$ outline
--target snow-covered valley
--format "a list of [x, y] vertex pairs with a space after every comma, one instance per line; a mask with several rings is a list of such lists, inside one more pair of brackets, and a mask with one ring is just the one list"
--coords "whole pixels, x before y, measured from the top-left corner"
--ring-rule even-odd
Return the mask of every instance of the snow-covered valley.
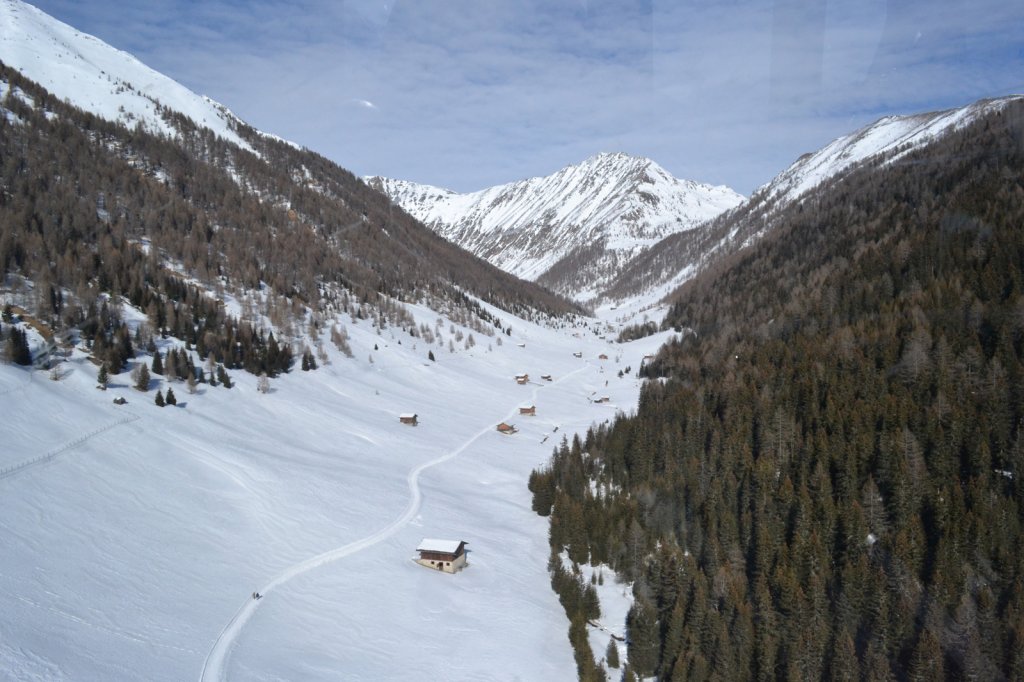
[[[392, 327], [376, 333], [368, 321], [348, 322], [354, 359], [329, 349], [331, 362], [312, 372], [291, 371], [261, 395], [255, 377], [235, 371], [231, 390], [202, 384], [193, 396], [177, 381], [178, 406], [159, 408], [152, 403], [159, 381], [146, 394], [132, 389], [126, 372], [113, 377], [107, 392], [95, 389], [96, 369], [77, 348], [55, 382], [44, 372], [0, 365], [0, 402], [4, 409], [0, 456], [4, 505], [0, 592], [7, 607], [0, 623], [0, 670], [19, 679], [401, 679], [427, 674], [444, 679], [571, 679], [575, 674], [565, 615], [548, 583], [547, 520], [532, 513], [525, 479], [563, 438], [635, 407], [639, 386], [634, 370], [665, 340], [665, 334], [614, 346], [586, 330], [551, 330], [514, 319], [512, 336], [478, 337], [477, 346], [452, 353], [434, 348], [437, 362], [428, 361], [426, 344]], [[467, 540], [470, 566], [454, 576], [428, 571], [411, 560], [423, 536]], [[494, 430], [503, 419], [520, 429], [510, 437]], [[432, 310], [411, 307], [418, 321], [435, 322]], [[398, 423], [402, 412], [418, 413], [418, 427]], [[594, 651], [602, 651], [609, 634], [592, 632]], [[535, 403], [538, 416], [519, 416], [519, 406]], [[513, 375], [530, 372], [530, 383], [518, 386]], [[15, 471], [9, 469], [44, 455], [50, 456]]]

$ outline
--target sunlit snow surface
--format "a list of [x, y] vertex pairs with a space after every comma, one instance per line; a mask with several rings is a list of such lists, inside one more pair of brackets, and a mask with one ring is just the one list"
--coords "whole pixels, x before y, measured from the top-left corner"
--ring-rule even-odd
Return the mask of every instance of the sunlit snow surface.
[[867, 160], [882, 154], [891, 154], [890, 163], [896, 162], [908, 153], [952, 131], [958, 130], [979, 117], [1000, 109], [1019, 97], [1009, 97], [991, 100], [982, 100], [962, 108], [904, 116], [887, 116], [850, 134], [838, 138], [820, 150], [802, 157], [764, 186], [758, 189], [751, 198], [752, 201], [763, 198], [784, 203], [798, 198], [809, 190]]
[[238, 120], [226, 107], [208, 98], [194, 93], [175, 81], [151, 69], [129, 54], [115, 48], [92, 36], [82, 33], [27, 4], [13, 0], [0, 0], [0, 60], [46, 88], [50, 93], [102, 118], [123, 123], [130, 128], [140, 125], [152, 133], [176, 137], [176, 131], [160, 114], [159, 107], [163, 106], [186, 115], [199, 125], [209, 128], [216, 134], [246, 149], [252, 149], [231, 127]]
[[[75, 350], [62, 381], [12, 366], [0, 366], [0, 469], [52, 454], [50, 458], [0, 479], [0, 600], [0, 678], [198, 680], [206, 667], [207, 679], [403, 679], [424, 675], [446, 679], [572, 679], [575, 674], [566, 620], [547, 579], [547, 521], [530, 512], [528, 471], [546, 461], [560, 438], [634, 408], [639, 388], [634, 375], [616, 376], [628, 364], [634, 369], [667, 338], [664, 334], [619, 347], [582, 330], [547, 330], [504, 316], [514, 329], [501, 345], [476, 333], [476, 348], [451, 353], [433, 345], [436, 362], [426, 360], [427, 346], [395, 329], [376, 334], [365, 321], [347, 324], [355, 357], [350, 360], [331, 350], [331, 365], [273, 380], [270, 395], [257, 393], [255, 377], [235, 371], [236, 388], [202, 386], [195, 396], [175, 382], [179, 406], [160, 408], [152, 404], [158, 382], [145, 395], [129, 387], [128, 373], [115, 376], [106, 392], [95, 389], [96, 368]], [[457, 575], [437, 574], [413, 563], [414, 549], [424, 536], [467, 540], [470, 566]], [[553, 382], [514, 383], [517, 372], [553, 375]], [[520, 433], [506, 437], [493, 430], [502, 419], [516, 424]], [[418, 412], [420, 426], [400, 425], [399, 413]], [[537, 404], [537, 417], [518, 416], [523, 401]], [[416, 320], [432, 324], [437, 314], [417, 307]], [[610, 406], [589, 402], [594, 392], [611, 395]], [[115, 395], [128, 398], [124, 407], [112, 404]], [[250, 598], [256, 589], [266, 594], [258, 603]], [[244, 622], [230, 630], [241, 608]]]
[[543, 177], [531, 178], [466, 194], [412, 182], [383, 178], [366, 178], [370, 185], [380, 189], [405, 210], [446, 238], [523, 279], [534, 280], [572, 251], [605, 239], [605, 248], [624, 259], [668, 235], [693, 228], [741, 202], [744, 198], [729, 188], [676, 179], [652, 160], [620, 153], [602, 153]]

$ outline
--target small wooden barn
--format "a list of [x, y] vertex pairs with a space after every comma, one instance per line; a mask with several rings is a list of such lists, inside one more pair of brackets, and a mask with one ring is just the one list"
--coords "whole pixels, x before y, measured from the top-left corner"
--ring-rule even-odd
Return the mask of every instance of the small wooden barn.
[[598, 359], [603, 360], [609, 360], [608, 355], [601, 353], [598, 357]]
[[465, 547], [466, 542], [459, 540], [445, 540], [424, 538], [417, 548], [420, 556], [414, 560], [425, 567], [453, 574], [468, 565]]
[[525, 373], [517, 374], [515, 377], [516, 382], [521, 385], [527, 384], [529, 380], [529, 375]]
[[598, 403], [609, 403], [611, 399], [607, 396], [601, 396], [593, 401], [593, 402]]
[[502, 422], [497, 425], [496, 430], [501, 433], [508, 435], [516, 433], [517, 429], [512, 425]]
[[543, 374], [545, 375], [541, 375], [541, 379], [548, 382], [552, 381], [552, 375], [548, 374]]
[[535, 405], [525, 405], [519, 407], [519, 414], [522, 415], [536, 416], [536, 409]]
[[414, 413], [404, 413], [399, 415], [400, 423], [414, 426], [418, 425], [418, 415]]
[[577, 358], [582, 358], [582, 352], [578, 351], [573, 353], [573, 356]]

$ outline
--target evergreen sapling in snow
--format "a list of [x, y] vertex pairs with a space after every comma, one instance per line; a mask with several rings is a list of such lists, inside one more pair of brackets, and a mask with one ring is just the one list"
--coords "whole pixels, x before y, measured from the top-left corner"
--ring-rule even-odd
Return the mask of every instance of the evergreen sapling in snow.
[[140, 362], [136, 367], [136, 371], [132, 372], [135, 378], [135, 388], [140, 391], [148, 391], [148, 389], [151, 377], [148, 368], [144, 363]]

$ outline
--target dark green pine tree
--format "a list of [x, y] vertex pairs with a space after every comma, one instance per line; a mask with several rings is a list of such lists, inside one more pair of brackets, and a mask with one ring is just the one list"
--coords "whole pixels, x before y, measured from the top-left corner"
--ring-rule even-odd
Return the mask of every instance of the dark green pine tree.
[[829, 679], [833, 682], [855, 682], [859, 679], [858, 670], [858, 664], [854, 642], [847, 628], [843, 625], [840, 630], [836, 632], [833, 638], [831, 654], [828, 659], [829, 673]]
[[541, 516], [550, 516], [555, 495], [555, 483], [553, 473], [549, 470], [541, 471], [535, 470], [530, 473], [528, 485], [529, 490], [533, 493], [532, 502], [532, 508], [534, 512]]
[[585, 585], [582, 590], [582, 602], [581, 606], [584, 617], [589, 620], [598, 620], [601, 615], [600, 604], [596, 588], [592, 585]]
[[148, 390], [151, 377], [148, 368], [144, 363], [140, 363], [137, 379], [135, 385], [136, 389], [144, 392]]
[[168, 386], [166, 397], [166, 404], [173, 406], [177, 404], [176, 396], [175, 396], [172, 388]]
[[31, 354], [27, 339], [27, 334], [16, 327], [12, 327], [8, 336], [6, 346], [6, 353], [11, 362], [24, 366], [30, 365], [32, 361]]
[[152, 373], [158, 375], [164, 375], [164, 369], [161, 354], [158, 349], [154, 354], [151, 367]]
[[429, 352], [428, 350], [428, 359], [431, 361], [436, 361], [433, 353], [431, 349]]
[[610, 638], [606, 651], [606, 655], [605, 657], [608, 667], [616, 669], [619, 668], [620, 662], [618, 648], [614, 639], [615, 638]]
[[[272, 332], [268, 336], [266, 356], [266, 363], [269, 369], [268, 376], [276, 376], [278, 372], [281, 353], [280, 348]], [[308, 365], [303, 357], [304, 370], [308, 371]]]
[[155, 404], [160, 407], [164, 407], [166, 403], [162, 393], [159, 389], [155, 397]]
[[659, 647], [659, 632], [655, 607], [646, 598], [638, 597], [627, 614], [627, 648], [630, 665], [633, 672], [642, 677], [653, 676], [658, 667]]
[[228, 374], [222, 365], [218, 365], [217, 370], [217, 378], [220, 383], [226, 388], [230, 389], [233, 385]]
[[911, 656], [910, 664], [909, 679], [915, 681], [940, 680], [945, 678], [943, 660], [944, 656], [938, 640], [933, 633], [930, 627], [926, 627], [921, 633]]
[[302, 356], [301, 363], [301, 371], [308, 371], [311, 369], [310, 366], [308, 352], [304, 352]]
[[109, 379], [108, 375], [107, 366], [105, 362], [100, 365], [97, 377], [97, 384], [105, 390], [107, 386]]

